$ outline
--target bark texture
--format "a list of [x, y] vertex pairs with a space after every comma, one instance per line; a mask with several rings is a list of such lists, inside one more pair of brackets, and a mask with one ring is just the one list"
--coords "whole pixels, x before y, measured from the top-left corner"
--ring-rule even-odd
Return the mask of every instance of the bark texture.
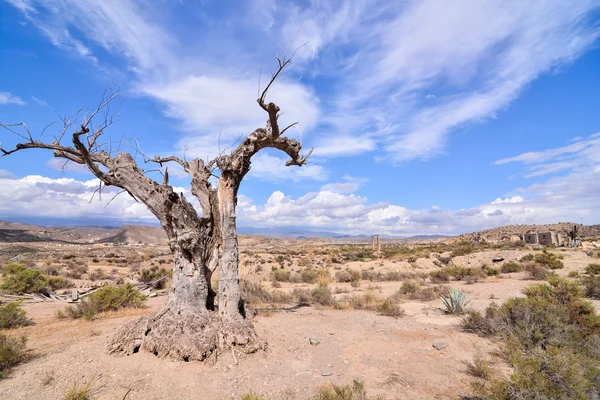
[[[11, 149], [0, 148], [2, 156], [29, 149], [52, 149], [56, 157], [84, 165], [101, 181], [101, 185], [118, 187], [146, 206], [156, 217], [167, 234], [173, 258], [172, 282], [166, 304], [163, 309], [125, 325], [115, 336], [109, 345], [109, 352], [129, 355], [144, 350], [161, 357], [187, 361], [196, 360], [216, 360], [221, 351], [236, 349], [242, 352], [251, 353], [266, 347], [266, 343], [257, 337], [251, 321], [247, 319], [243, 300], [240, 291], [238, 266], [239, 260], [236, 221], [237, 194], [241, 183], [251, 166], [251, 158], [263, 148], [276, 148], [286, 153], [290, 158], [286, 165], [303, 166], [309, 158], [300, 156], [301, 144], [282, 135], [295, 123], [281, 130], [278, 123], [280, 108], [276, 105], [265, 101], [266, 94], [280, 73], [291, 60], [278, 60], [279, 67], [256, 102], [268, 115], [266, 126], [255, 130], [230, 154], [220, 156], [206, 163], [198, 158], [189, 161], [175, 156], [149, 158], [143, 155], [144, 161], [158, 164], [177, 163], [190, 175], [192, 195], [200, 202], [200, 214], [181, 193], [176, 193], [168, 181], [168, 171], [165, 170], [162, 184], [150, 179], [129, 153], [110, 154], [110, 146], [97, 144], [105, 129], [114, 122], [106, 112], [104, 121], [97, 127], [92, 129], [92, 121], [116, 96], [111, 95], [100, 103], [99, 107], [83, 120], [77, 131], [72, 136], [72, 147], [61, 143], [65, 134], [78, 118], [63, 119], [64, 127], [55, 141], [49, 143], [34, 139], [26, 124], [0, 125], [24, 140]], [[218, 296], [211, 286], [211, 278], [216, 271], [219, 279]], [[214, 188], [208, 179], [218, 176], [218, 185]], [[24, 128], [25, 134], [17, 133], [16, 128]]]

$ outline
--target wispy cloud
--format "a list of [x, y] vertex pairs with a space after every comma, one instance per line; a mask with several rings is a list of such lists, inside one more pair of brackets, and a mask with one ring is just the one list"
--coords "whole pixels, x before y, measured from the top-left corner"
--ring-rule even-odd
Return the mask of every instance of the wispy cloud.
[[34, 100], [35, 103], [41, 106], [47, 106], [47, 102], [38, 98], [34, 96], [31, 96], [32, 100]]
[[7, 92], [0, 92], [0, 105], [8, 105], [12, 104], [17, 105], [24, 105], [26, 104], [20, 97], [12, 95], [11, 93]]
[[[124, 61], [136, 80], [135, 92], [158, 99], [164, 104], [166, 114], [182, 121], [182, 129], [191, 132], [181, 139], [180, 152], [187, 146], [201, 149], [202, 155], [214, 154], [219, 145], [229, 145], [240, 135], [264, 124], [265, 117], [255, 103], [258, 73], [264, 52], [279, 49], [282, 53], [302, 25], [294, 45], [307, 44], [296, 55], [295, 63], [271, 94], [282, 106], [285, 122], [301, 121], [304, 125], [303, 141], [316, 147], [315, 156], [329, 157], [378, 151], [377, 158], [394, 162], [431, 158], [444, 153], [450, 132], [464, 125], [494, 117], [509, 105], [537, 77], [570, 63], [590, 47], [600, 35], [600, 27], [589, 19], [600, 6], [596, 0], [488, 1], [484, 2], [428, 0], [395, 2], [371, 0], [338, 5], [328, 2], [282, 4], [273, 0], [255, 1], [219, 17], [219, 24], [210, 23], [197, 3], [192, 17], [186, 15], [186, 5], [168, 8], [169, 3], [156, 3], [153, 11], [137, 0], [111, 1], [64, 0], [58, 3], [45, 0], [10, 0], [57, 46], [94, 62], [106, 51]], [[228, 26], [235, 26], [239, 36], [232, 37]], [[178, 17], [188, 17], [184, 22], [174, 19], [175, 9]], [[248, 15], [260, 17], [259, 23]]]

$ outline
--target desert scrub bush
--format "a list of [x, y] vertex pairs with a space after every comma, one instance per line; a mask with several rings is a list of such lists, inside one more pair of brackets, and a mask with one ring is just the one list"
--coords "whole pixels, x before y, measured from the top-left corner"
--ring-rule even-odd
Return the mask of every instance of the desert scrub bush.
[[12, 368], [26, 359], [26, 336], [15, 337], [0, 333], [0, 378], [4, 378], [10, 372]]
[[600, 264], [598, 264], [592, 263], [594, 264], [589, 264], [586, 268], [586, 273], [590, 275], [600, 275]]
[[99, 289], [74, 306], [67, 306], [64, 310], [57, 313], [58, 318], [68, 318], [75, 319], [84, 318], [88, 320], [92, 320], [96, 318], [98, 314], [108, 311], [115, 311], [124, 308], [143, 308], [146, 297], [129, 284], [122, 286], [106, 286]]
[[522, 268], [520, 264], [514, 261], [509, 261], [501, 266], [501, 269], [500, 269], [502, 273], [515, 273], [519, 272], [523, 269]]
[[466, 294], [456, 287], [454, 290], [448, 289], [446, 293], [439, 296], [441, 300], [444, 305], [444, 312], [451, 314], [458, 315], [462, 314], [467, 311], [468, 305], [470, 302], [467, 298]]
[[317, 394], [309, 398], [308, 400], [384, 400], [384, 397], [370, 397], [368, 396], [363, 383], [355, 380], [349, 385], [337, 385], [333, 384], [329, 386], [322, 387]]
[[534, 261], [539, 264], [546, 268], [554, 270], [559, 269], [565, 268], [563, 263], [558, 256], [545, 250], [540, 254], [535, 254]]
[[522, 262], [533, 261], [535, 256], [533, 255], [535, 254], [528, 253], [520, 258], [519, 261]]
[[458, 247], [451, 251], [451, 257], [454, 257], [466, 255], [475, 252], [476, 249], [474, 245], [470, 242], [461, 242]]
[[584, 277], [582, 281], [583, 285], [584, 285], [585, 297], [596, 299], [600, 299], [600, 275], [592, 275], [594, 276]]
[[77, 264], [69, 264], [67, 267], [68, 272], [67, 270], [66, 276], [69, 278], [76, 279], [81, 279], [84, 274], [88, 273], [88, 269], [89, 270], [87, 265]]
[[336, 272], [335, 277], [336, 281], [345, 283], [349, 283], [353, 281], [360, 280], [362, 274], [358, 271], [350, 269], [345, 269], [347, 270]]
[[421, 285], [417, 282], [413, 281], [408, 281], [403, 283], [399, 290], [400, 293], [403, 294], [415, 293], [419, 291], [421, 289]]
[[488, 360], [486, 360], [480, 352], [481, 351], [476, 351], [472, 362], [466, 362], [467, 371], [471, 376], [482, 379], [487, 380], [491, 378], [493, 371]]
[[545, 280], [548, 274], [549, 270], [542, 265], [535, 262], [525, 262], [521, 265], [524, 271], [528, 272], [528, 278], [535, 280]]
[[10, 329], [19, 327], [23, 326], [27, 326], [33, 324], [32, 320], [26, 317], [26, 312], [21, 307], [19, 301], [13, 301], [1, 306], [0, 307], [0, 329]]
[[272, 270], [270, 274], [271, 278], [272, 281], [279, 282], [290, 282], [291, 280], [291, 272], [287, 270], [277, 268], [277, 269]]
[[69, 389], [62, 398], [61, 400], [91, 400], [90, 392], [91, 394], [91, 387], [93, 380], [93, 378], [88, 381], [88, 382], [84, 384], [76, 383], [72, 386]]
[[242, 297], [245, 302], [250, 304], [267, 303], [272, 302], [272, 297], [271, 293], [264, 289], [260, 283], [252, 282], [241, 278], [240, 283], [240, 288]]
[[335, 306], [337, 302], [336, 301], [328, 287], [321, 286], [311, 291], [311, 300], [315, 303], [324, 306]]
[[450, 281], [450, 273], [446, 270], [448, 269], [441, 269], [434, 271], [430, 272], [430, 281], [433, 283], [445, 283]]
[[476, 281], [481, 278], [483, 278], [487, 275], [481, 270], [476, 268], [452, 267], [446, 269], [452, 278], [458, 281]]
[[0, 286], [0, 290], [12, 294], [37, 293], [46, 292], [48, 289], [48, 281], [43, 271], [36, 269], [24, 269], [12, 274], [8, 275], [4, 282]]
[[15, 274], [23, 271], [26, 269], [24, 265], [12, 263], [7, 265], [2, 268], [2, 272], [3, 276], [7, 276]]
[[385, 316], [389, 316], [395, 318], [405, 315], [405, 311], [394, 301], [390, 299], [386, 299], [377, 305], [376, 309], [378, 313]]
[[486, 264], [483, 264], [481, 267], [482, 272], [486, 275], [489, 276], [495, 276], [499, 275], [500, 271], [499, 269], [490, 267]]
[[319, 273], [317, 270], [313, 269], [306, 268], [301, 270], [299, 274], [300, 276], [300, 280], [305, 283], [313, 284], [316, 283]]
[[140, 282], [146, 283], [146, 284], [154, 282], [153, 287], [155, 289], [162, 289], [165, 287], [168, 280], [167, 278], [171, 276], [171, 271], [169, 271], [163, 267], [153, 266], [147, 269], [143, 269], [140, 271], [139, 278]]
[[51, 276], [49, 277], [48, 278], [48, 284], [51, 290], [55, 291], [56, 290], [65, 289], [73, 287], [73, 282], [66, 278], [61, 276]]
[[500, 306], [494, 304], [487, 308], [485, 317], [472, 313], [465, 319], [470, 330], [486, 335], [494, 335], [506, 341], [506, 357], [512, 366], [514, 371], [508, 380], [494, 379], [491, 385], [484, 388], [483, 398], [498, 399], [592, 399], [600, 389], [600, 369], [598, 365], [600, 338], [598, 334], [600, 327], [600, 319], [593, 305], [582, 297], [583, 291], [577, 283], [558, 277], [553, 277], [546, 283], [530, 286], [524, 290], [525, 298], [511, 298]]

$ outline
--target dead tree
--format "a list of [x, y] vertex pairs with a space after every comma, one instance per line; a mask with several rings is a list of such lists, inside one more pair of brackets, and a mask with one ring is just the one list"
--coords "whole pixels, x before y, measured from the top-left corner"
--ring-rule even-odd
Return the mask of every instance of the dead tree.
[[[275, 103], [266, 101], [266, 97], [274, 82], [292, 59], [277, 59], [278, 67], [256, 102], [268, 115], [266, 126], [254, 130], [229, 154], [222, 154], [207, 162], [197, 158], [189, 161], [175, 156], [149, 158], [144, 156], [144, 161], [160, 164], [176, 163], [188, 173], [191, 179], [191, 193], [199, 201], [201, 216], [181, 192], [176, 194], [165, 173], [162, 184], [149, 178], [130, 153], [124, 152], [112, 156], [109, 144], [99, 144], [105, 129], [115, 121], [108, 108], [117, 95], [109, 94], [93, 112], [78, 122], [78, 113], [72, 118], [62, 118], [63, 128], [54, 141], [35, 140], [26, 124], [0, 125], [24, 140], [11, 149], [0, 148], [3, 157], [27, 149], [51, 149], [55, 156], [87, 167], [104, 185], [118, 187], [146, 206], [159, 221], [167, 235], [173, 258], [172, 283], [167, 302], [163, 309], [124, 326], [115, 336], [109, 346], [111, 353], [132, 354], [142, 349], [161, 357], [188, 361], [214, 359], [220, 351], [234, 348], [249, 353], [265, 347], [266, 343], [256, 336], [252, 323], [246, 317], [244, 303], [240, 291], [238, 268], [238, 244], [236, 224], [236, 209], [238, 189], [243, 178], [250, 170], [252, 157], [263, 148], [276, 148], [289, 155], [286, 166], [303, 166], [311, 154], [302, 157], [300, 143], [283, 135], [293, 124], [282, 129], [279, 125], [280, 109]], [[66, 131], [75, 124], [80, 127], [72, 135], [72, 146], [62, 144]], [[218, 268], [218, 296], [211, 286], [211, 277]], [[105, 119], [97, 128], [92, 123], [103, 114]], [[219, 178], [215, 188], [209, 180], [210, 176]]]

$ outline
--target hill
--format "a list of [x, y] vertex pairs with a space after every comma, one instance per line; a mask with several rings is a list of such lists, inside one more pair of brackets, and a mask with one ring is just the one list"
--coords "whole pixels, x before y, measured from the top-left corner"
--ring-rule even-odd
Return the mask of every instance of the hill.
[[509, 239], [515, 235], [521, 235], [532, 232], [547, 232], [551, 231], [566, 234], [572, 231], [573, 226], [577, 226], [578, 233], [579, 237], [584, 238], [596, 237], [600, 235], [600, 230], [597, 226], [589, 226], [567, 222], [562, 222], [557, 224], [537, 225], [512, 225], [499, 227], [482, 231], [465, 234], [456, 236], [449, 240], [452, 242], [467, 241], [479, 241], [484, 240], [487, 242], [494, 243]]

